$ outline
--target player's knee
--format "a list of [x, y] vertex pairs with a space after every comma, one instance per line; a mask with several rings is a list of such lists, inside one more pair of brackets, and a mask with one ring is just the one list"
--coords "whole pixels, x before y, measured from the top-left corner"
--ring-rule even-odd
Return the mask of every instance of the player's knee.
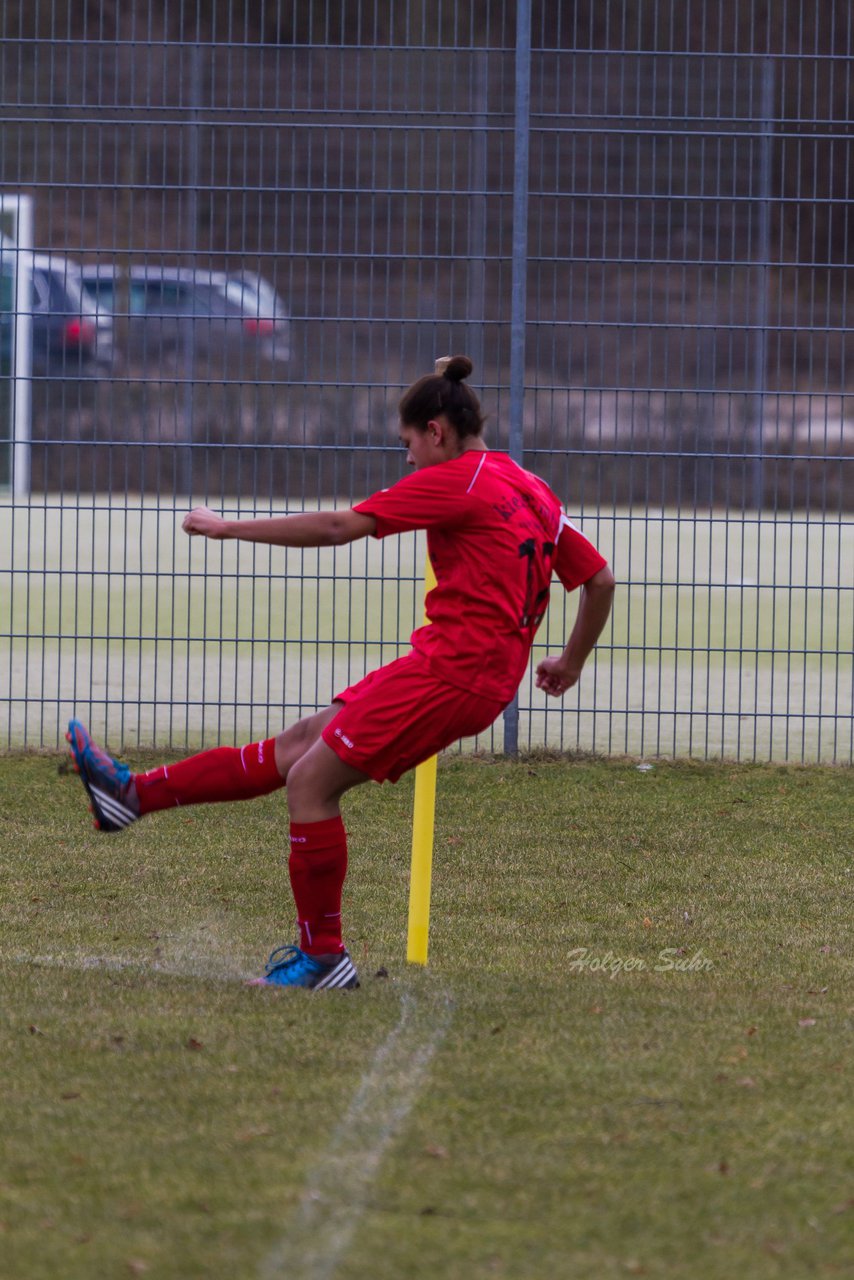
[[310, 750], [312, 743], [306, 742], [304, 751], [292, 762], [288, 776], [288, 785], [289, 793], [298, 796], [324, 792], [327, 788], [322, 767], [318, 767], [318, 763]]
[[292, 764], [288, 776], [288, 806], [292, 819], [297, 821], [310, 820], [316, 808], [327, 804], [334, 789], [327, 785], [321, 773], [319, 774], [311, 757], [303, 754]]
[[343, 794], [353, 786], [369, 781], [369, 776], [340, 761], [336, 753], [322, 742], [318, 742], [312, 749], [306, 752], [294, 763], [288, 776], [288, 804], [292, 819], [299, 821], [320, 820], [334, 813]]
[[277, 735], [275, 749], [277, 766], [290, 787], [292, 782], [293, 768], [302, 757], [316, 743], [320, 736], [325, 723], [331, 718], [330, 708], [322, 712], [304, 718]]
[[297, 756], [290, 764], [287, 775], [288, 791], [289, 797], [301, 793], [304, 788], [304, 775], [305, 771], [300, 769], [301, 756]]

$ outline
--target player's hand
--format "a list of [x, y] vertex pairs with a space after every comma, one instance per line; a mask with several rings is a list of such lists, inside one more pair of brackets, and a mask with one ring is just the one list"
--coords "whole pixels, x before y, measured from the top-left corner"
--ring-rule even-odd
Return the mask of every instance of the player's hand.
[[227, 536], [227, 523], [221, 516], [204, 506], [193, 508], [185, 517], [182, 524], [183, 531], [189, 535], [199, 535], [214, 539], [221, 539]]
[[577, 683], [580, 675], [580, 668], [568, 667], [562, 655], [557, 657], [547, 657], [538, 664], [536, 672], [536, 686], [550, 696], [560, 696]]

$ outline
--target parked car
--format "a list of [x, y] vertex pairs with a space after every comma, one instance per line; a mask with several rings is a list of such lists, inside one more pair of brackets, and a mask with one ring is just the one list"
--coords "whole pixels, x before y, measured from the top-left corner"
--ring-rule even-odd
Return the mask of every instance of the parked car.
[[249, 273], [223, 273], [198, 269], [138, 266], [126, 270], [112, 265], [84, 266], [81, 279], [98, 313], [112, 316], [118, 331], [125, 330], [128, 356], [146, 363], [205, 364], [211, 377], [238, 364], [244, 373], [260, 360], [279, 363], [290, 358], [290, 321], [285, 304], [266, 281]]
[[218, 287], [222, 287], [227, 297], [240, 306], [246, 318], [245, 323], [249, 326], [255, 325], [260, 338], [266, 339], [270, 353], [269, 358], [275, 361], [287, 362], [290, 358], [290, 315], [284, 302], [269, 282], [248, 270], [234, 273], [214, 273], [214, 280]]
[[[5, 242], [0, 247], [0, 348], [4, 362], [11, 356], [15, 327], [15, 312], [30, 312], [31, 318], [32, 372], [36, 376], [68, 376], [96, 374], [111, 365], [113, 356], [113, 326], [110, 316], [99, 315], [83, 285], [79, 265], [62, 255], [28, 253]], [[15, 299], [15, 277], [22, 260], [28, 293], [22, 298]]]

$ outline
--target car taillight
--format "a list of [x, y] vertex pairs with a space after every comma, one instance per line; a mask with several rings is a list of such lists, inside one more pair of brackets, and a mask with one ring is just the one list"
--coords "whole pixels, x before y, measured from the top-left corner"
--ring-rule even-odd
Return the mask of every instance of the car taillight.
[[249, 317], [244, 319], [244, 327], [247, 332], [259, 336], [264, 336], [272, 334], [275, 329], [275, 323], [272, 319], [264, 318]]
[[96, 335], [96, 328], [94, 324], [87, 320], [81, 318], [71, 320], [66, 323], [63, 330], [63, 344], [67, 347], [79, 347], [92, 345], [95, 341]]

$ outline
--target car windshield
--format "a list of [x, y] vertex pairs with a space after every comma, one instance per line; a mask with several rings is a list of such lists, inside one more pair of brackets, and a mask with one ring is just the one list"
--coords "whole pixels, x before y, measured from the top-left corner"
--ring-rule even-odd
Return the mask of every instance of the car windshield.
[[[30, 295], [29, 307], [38, 307], [40, 298], [44, 307], [48, 307], [57, 313], [76, 314], [93, 318], [97, 318], [97, 310], [80, 277], [61, 262], [45, 263], [36, 259], [34, 264], [30, 258], [27, 268]], [[16, 269], [11, 261], [0, 263], [0, 288], [2, 292], [1, 310], [10, 312], [14, 293], [13, 284]], [[36, 278], [42, 282], [37, 287]]]
[[113, 277], [106, 278], [84, 278], [83, 283], [85, 292], [99, 304], [107, 309], [113, 309], [116, 301], [116, 281]]

